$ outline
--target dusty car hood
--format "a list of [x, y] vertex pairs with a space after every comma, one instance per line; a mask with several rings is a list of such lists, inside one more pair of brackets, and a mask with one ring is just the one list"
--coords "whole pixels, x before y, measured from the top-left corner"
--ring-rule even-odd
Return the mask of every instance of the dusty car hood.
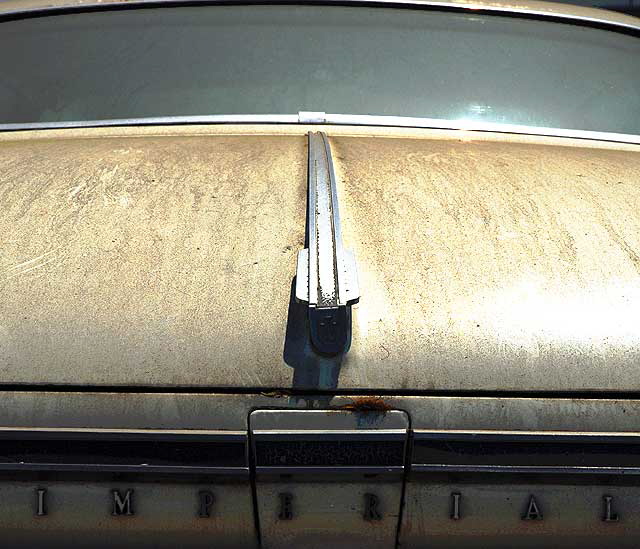
[[338, 178], [344, 242], [357, 257], [361, 299], [354, 310], [351, 350], [340, 360], [314, 355], [304, 337], [304, 315], [291, 297], [296, 255], [306, 239], [306, 135], [214, 135], [205, 135], [80, 136], [58, 132], [55, 138], [4, 138], [0, 143], [0, 220], [2, 285], [0, 289], [0, 383], [132, 386], [180, 386], [305, 389], [478, 390], [637, 390], [640, 382], [640, 147], [624, 150], [497, 139], [464, 140], [426, 135], [400, 138], [329, 134]]

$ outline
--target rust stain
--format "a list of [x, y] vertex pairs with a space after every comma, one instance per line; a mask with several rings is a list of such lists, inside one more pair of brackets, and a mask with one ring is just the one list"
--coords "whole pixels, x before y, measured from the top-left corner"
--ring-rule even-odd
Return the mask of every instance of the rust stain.
[[351, 402], [339, 407], [338, 409], [352, 411], [357, 413], [360, 412], [381, 412], [385, 413], [388, 411], [392, 410], [392, 406], [387, 403], [380, 397], [375, 397], [363, 397], [355, 399]]
[[280, 390], [279, 390], [267, 392], [260, 392], [260, 395], [263, 396], [271, 398], [281, 398], [286, 397], [291, 395], [291, 391], [290, 391], [284, 389]]

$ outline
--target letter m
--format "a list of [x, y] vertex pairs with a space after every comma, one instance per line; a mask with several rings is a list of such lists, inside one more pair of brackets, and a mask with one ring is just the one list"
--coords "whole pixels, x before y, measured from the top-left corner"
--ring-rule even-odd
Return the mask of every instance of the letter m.
[[119, 490], [112, 490], [113, 505], [112, 512], [112, 516], [130, 516], [134, 515], [133, 506], [133, 490], [128, 489], [123, 498]]

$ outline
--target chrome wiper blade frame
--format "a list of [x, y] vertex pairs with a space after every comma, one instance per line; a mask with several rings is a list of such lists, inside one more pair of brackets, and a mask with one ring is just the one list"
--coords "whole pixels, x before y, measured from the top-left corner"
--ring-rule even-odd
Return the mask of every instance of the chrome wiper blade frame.
[[346, 351], [350, 338], [350, 306], [359, 300], [359, 292], [355, 258], [352, 252], [343, 248], [336, 181], [328, 138], [323, 132], [308, 132], [308, 248], [301, 250], [298, 255], [296, 286], [296, 300], [308, 303], [311, 342], [318, 352], [334, 355]]

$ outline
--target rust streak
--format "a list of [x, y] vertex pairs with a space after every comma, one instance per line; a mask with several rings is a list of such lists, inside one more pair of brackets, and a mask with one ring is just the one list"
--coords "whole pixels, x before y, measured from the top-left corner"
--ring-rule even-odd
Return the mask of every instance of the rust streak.
[[388, 411], [392, 410], [392, 406], [387, 403], [380, 397], [373, 397], [363, 397], [355, 399], [351, 402], [339, 407], [339, 409], [357, 412], [381, 412], [385, 413]]

